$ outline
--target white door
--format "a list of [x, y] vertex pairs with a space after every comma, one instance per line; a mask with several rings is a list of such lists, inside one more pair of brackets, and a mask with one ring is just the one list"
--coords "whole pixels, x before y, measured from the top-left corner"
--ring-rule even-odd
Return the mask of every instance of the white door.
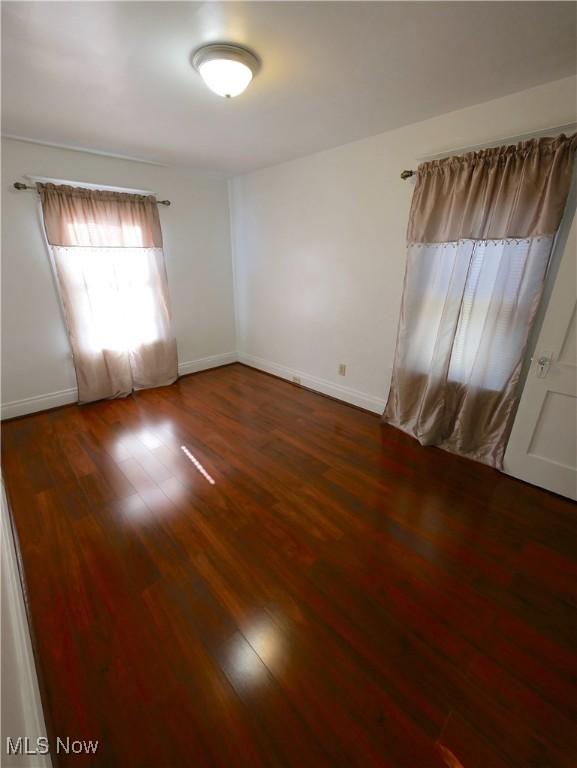
[[576, 222], [572, 222], [533, 356], [505, 456], [504, 470], [509, 474], [567, 497], [577, 500], [577, 338], [576, 331], [577, 285]]

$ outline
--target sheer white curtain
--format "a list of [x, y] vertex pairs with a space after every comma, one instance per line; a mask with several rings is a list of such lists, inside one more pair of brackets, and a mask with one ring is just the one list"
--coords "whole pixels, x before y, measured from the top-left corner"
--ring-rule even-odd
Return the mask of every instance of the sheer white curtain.
[[520, 360], [524, 332], [532, 310], [532, 297], [536, 295], [544, 277], [552, 244], [552, 237], [534, 239], [473, 241], [467, 240], [451, 243], [411, 246], [408, 250], [408, 264], [405, 295], [412, 308], [403, 331], [410, 343], [404, 346], [404, 366], [415, 373], [425, 373], [432, 370], [435, 361], [446, 351], [446, 359], [441, 369], [449, 382], [466, 383], [491, 391], [501, 391]]
[[437, 444], [449, 450], [496, 465], [500, 462], [503, 426], [508, 423], [515, 401], [515, 397], [504, 397], [516, 384], [522, 365], [528, 329], [536, 311], [552, 245], [551, 236], [533, 239], [472, 240], [424, 245], [415, 243], [409, 247], [403, 303], [403, 320], [399, 331], [396, 367], [403, 389], [390, 422], [401, 426], [411, 423], [410, 431], [423, 444]]
[[127, 395], [134, 389], [171, 384], [177, 377], [176, 343], [172, 332], [167, 282], [156, 202], [151, 198], [44, 185], [41, 190], [46, 230], [73, 352], [80, 402]]

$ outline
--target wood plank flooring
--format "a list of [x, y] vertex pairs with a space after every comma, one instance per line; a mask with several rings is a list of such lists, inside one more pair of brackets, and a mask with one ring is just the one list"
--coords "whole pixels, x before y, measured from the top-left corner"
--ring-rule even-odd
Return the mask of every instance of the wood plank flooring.
[[32, 415], [3, 424], [3, 470], [20, 545], [51, 738], [99, 739], [98, 752], [90, 758], [61, 754], [55, 764], [149, 768], [353, 766], [395, 768], [573, 768], [577, 763], [577, 658], [576, 653], [577, 505], [476, 464], [427, 448], [370, 415], [237, 364], [183, 378], [171, 387], [141, 392], [130, 398]]

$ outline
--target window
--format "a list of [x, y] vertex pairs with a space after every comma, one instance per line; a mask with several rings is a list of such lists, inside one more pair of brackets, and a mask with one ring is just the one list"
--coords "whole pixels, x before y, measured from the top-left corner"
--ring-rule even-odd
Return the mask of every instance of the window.
[[[501, 391], [520, 359], [526, 326], [531, 309], [531, 302], [524, 300], [536, 283], [543, 279], [551, 247], [551, 237], [532, 239], [474, 240], [411, 246], [408, 259], [419, 259], [419, 270], [414, 270], [412, 284], [406, 288], [420, 299], [411, 319], [410, 342], [407, 352], [407, 368], [417, 373], [429, 373], [437, 354], [437, 347], [452, 344], [446, 380], [492, 391]], [[444, 316], [452, 304], [457, 304], [457, 326], [444, 327]], [[488, 353], [491, 361], [487, 366]]]
[[177, 375], [176, 345], [171, 328], [168, 289], [157, 204], [154, 197], [46, 184], [40, 186], [45, 228], [62, 301], [73, 354], [81, 402], [129, 394], [134, 389], [164, 385], [173, 382]]

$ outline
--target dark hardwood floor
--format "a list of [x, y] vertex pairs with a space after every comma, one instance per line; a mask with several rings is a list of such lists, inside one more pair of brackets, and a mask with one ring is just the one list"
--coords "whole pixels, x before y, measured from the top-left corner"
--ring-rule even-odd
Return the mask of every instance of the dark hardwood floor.
[[141, 392], [127, 399], [60, 409], [4, 423], [2, 464], [20, 546], [51, 738], [99, 739], [99, 750], [93, 758], [60, 755], [58, 765], [163, 768], [290, 766], [380, 766], [393, 768], [573, 768], [577, 763], [577, 658], [576, 653], [577, 505], [476, 464], [419, 444], [372, 416], [237, 364], [184, 378], [171, 387]]

